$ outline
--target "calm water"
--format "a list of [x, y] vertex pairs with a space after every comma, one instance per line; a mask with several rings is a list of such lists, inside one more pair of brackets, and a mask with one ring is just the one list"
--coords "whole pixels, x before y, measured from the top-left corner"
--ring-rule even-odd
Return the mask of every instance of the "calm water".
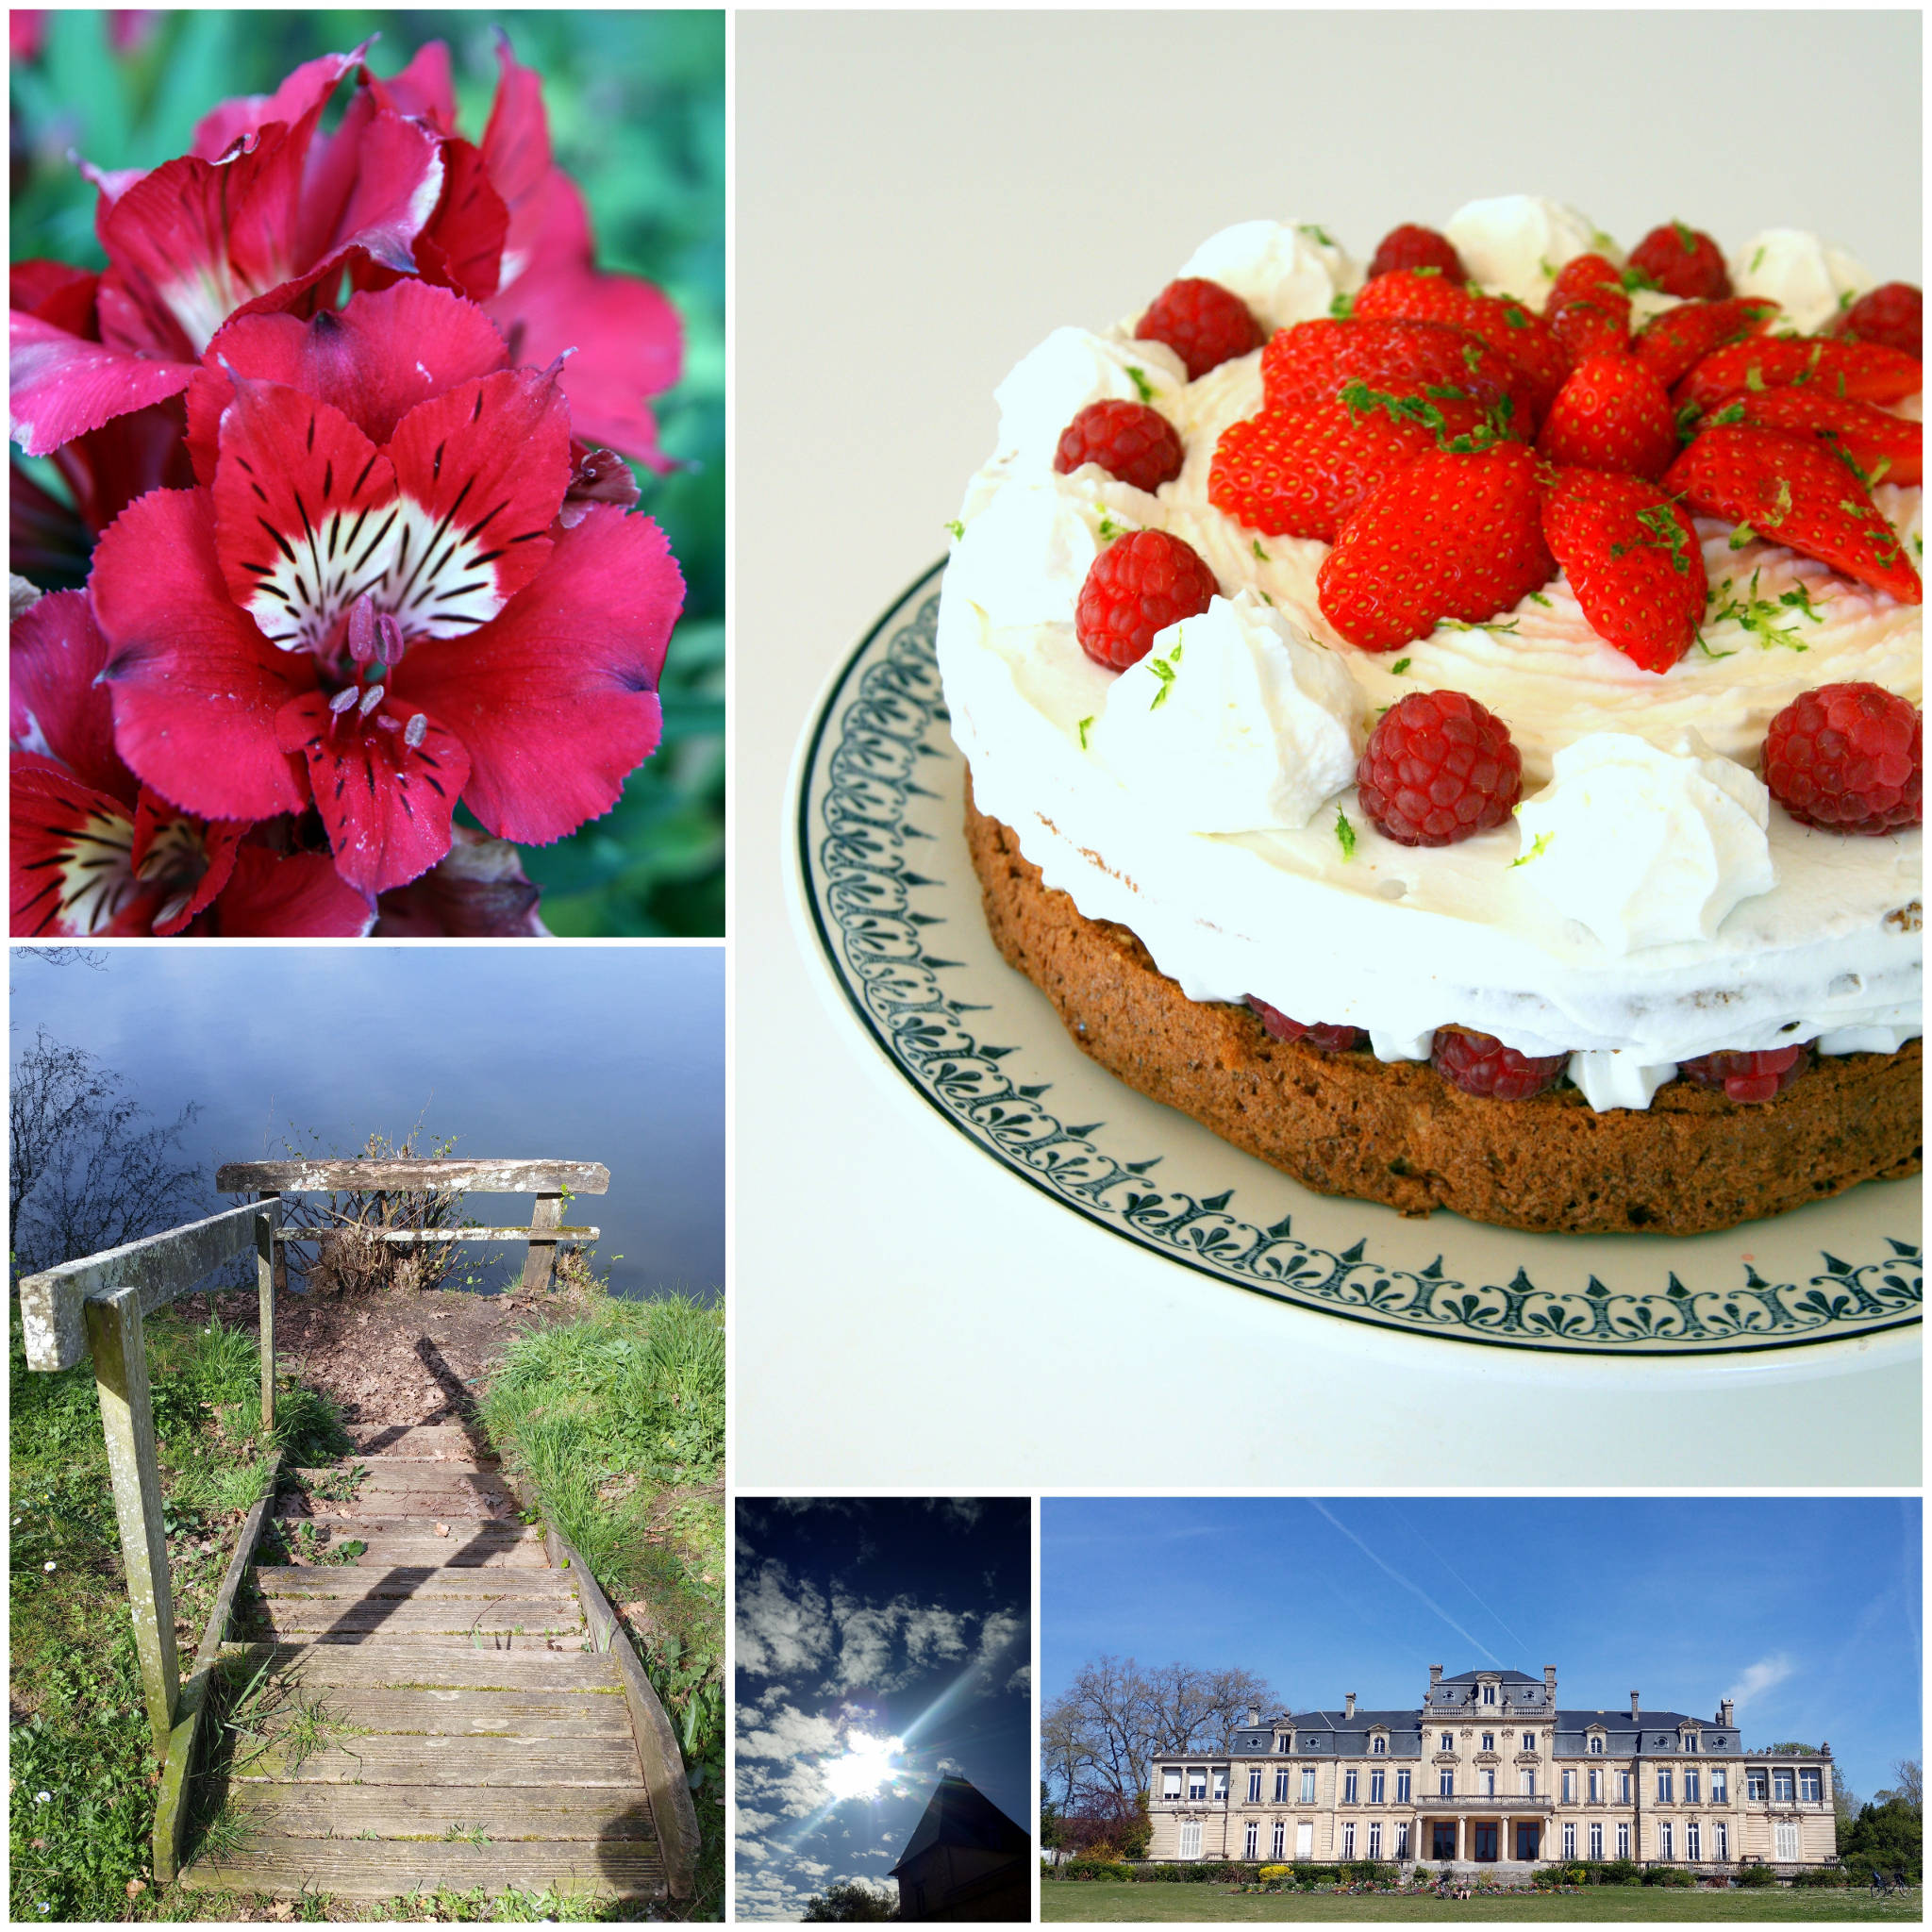
[[[596, 1261], [617, 1292], [635, 1298], [675, 1289], [708, 1296], [723, 1289], [724, 1252], [724, 958], [720, 946], [222, 946], [168, 942], [110, 948], [105, 971], [10, 956], [11, 1052], [16, 1060], [42, 1027], [58, 1041], [87, 1049], [121, 1074], [156, 1119], [171, 1120], [191, 1101], [203, 1107], [180, 1144], [208, 1169], [210, 1210], [241, 1199], [212, 1194], [220, 1162], [315, 1154], [357, 1155], [372, 1130], [400, 1140], [421, 1119], [420, 1153], [438, 1138], [456, 1137], [458, 1157], [594, 1159], [610, 1169], [609, 1192], [573, 1203], [566, 1219], [602, 1228]], [[472, 1218], [507, 1226], [528, 1221], [529, 1196], [471, 1196]], [[500, 1281], [521, 1248], [504, 1244], [466, 1248], [474, 1272]]]

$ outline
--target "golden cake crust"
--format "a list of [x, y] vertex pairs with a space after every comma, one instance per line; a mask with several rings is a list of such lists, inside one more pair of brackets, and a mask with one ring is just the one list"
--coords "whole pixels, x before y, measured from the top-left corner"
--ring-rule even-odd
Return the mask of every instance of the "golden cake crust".
[[1597, 1111], [1570, 1085], [1521, 1103], [1466, 1095], [1424, 1062], [1381, 1062], [1363, 1050], [1335, 1055], [1271, 1038], [1246, 1007], [1190, 1001], [1125, 926], [1085, 919], [1067, 893], [1048, 888], [1008, 827], [976, 810], [968, 783], [966, 833], [991, 930], [1008, 961], [1047, 993], [1078, 1045], [1110, 1073], [1319, 1191], [1376, 1201], [1415, 1216], [1444, 1207], [1477, 1221], [1541, 1232], [1658, 1232], [1679, 1236], [1724, 1229], [1841, 1192], [1866, 1179], [1905, 1176], [1921, 1167], [1921, 1043], [1915, 1040], [1895, 1053], [1830, 1056], [1770, 1103], [1738, 1106], [1717, 1091], [1678, 1080], [1658, 1091], [1649, 1110]]

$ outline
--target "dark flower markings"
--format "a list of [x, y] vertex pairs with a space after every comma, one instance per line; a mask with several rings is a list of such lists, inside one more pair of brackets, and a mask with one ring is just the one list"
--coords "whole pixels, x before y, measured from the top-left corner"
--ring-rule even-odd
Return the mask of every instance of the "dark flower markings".
[[1162, 1157], [1122, 1162], [1093, 1143], [1106, 1122], [1064, 1123], [1042, 1102], [1052, 1083], [1023, 1084], [1001, 1065], [1020, 1048], [981, 1042], [961, 1016], [982, 1009], [947, 994], [944, 977], [956, 965], [928, 949], [926, 931], [941, 921], [916, 909], [915, 894], [941, 883], [930, 874], [938, 834], [908, 816], [920, 803], [950, 796], [919, 781], [953, 757], [934, 654], [936, 592], [859, 656], [856, 694], [843, 689], [823, 723], [813, 762], [824, 772], [826, 788], [804, 824], [808, 877], [839, 974], [898, 1067], [954, 1124], [1021, 1174], [1114, 1231], [1257, 1293], [1392, 1327], [1466, 1341], [1598, 1353], [1704, 1353], [1864, 1333], [1915, 1320], [1923, 1295], [1920, 1245], [1885, 1237], [1886, 1255], [1857, 1262], [1822, 1254], [1823, 1273], [1793, 1284], [1767, 1280], [1747, 1263], [1740, 1286], [1693, 1291], [1671, 1274], [1660, 1291], [1611, 1289], [1592, 1275], [1581, 1291], [1541, 1289], [1521, 1265], [1507, 1284], [1465, 1282], [1448, 1275], [1441, 1257], [1415, 1271], [1387, 1266], [1367, 1257], [1365, 1241], [1337, 1254], [1296, 1238], [1290, 1216], [1261, 1227], [1230, 1211], [1236, 1190], [1197, 1197], [1149, 1179]]

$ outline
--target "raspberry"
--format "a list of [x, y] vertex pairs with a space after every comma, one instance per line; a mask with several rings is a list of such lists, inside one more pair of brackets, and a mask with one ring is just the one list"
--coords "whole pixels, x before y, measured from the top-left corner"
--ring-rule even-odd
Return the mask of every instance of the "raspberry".
[[1158, 411], [1138, 402], [1102, 401], [1081, 409], [1059, 438], [1054, 467], [1059, 474], [1071, 474], [1086, 463], [1095, 463], [1120, 480], [1149, 493], [1180, 475], [1185, 453], [1177, 430]]
[[1829, 684], [1802, 694], [1772, 719], [1763, 749], [1762, 775], [1774, 797], [1800, 823], [1843, 833], [1877, 834], [1922, 822], [1923, 717], [1915, 707], [1873, 683]]
[[1705, 1087], [1722, 1087], [1727, 1098], [1738, 1104], [1767, 1102], [1797, 1080], [1809, 1065], [1811, 1048], [1807, 1044], [1760, 1052], [1718, 1052], [1680, 1063], [1678, 1074]]
[[1890, 346], [1916, 358], [1922, 358], [1923, 329], [1923, 292], [1915, 286], [1892, 281], [1869, 291], [1833, 321], [1828, 332], [1844, 339]]
[[1224, 286], [1205, 278], [1192, 277], [1174, 280], [1163, 289], [1134, 328], [1137, 339], [1159, 341], [1178, 355], [1186, 365], [1190, 381], [1194, 381], [1226, 360], [1247, 354], [1260, 346], [1264, 337], [1245, 305]]
[[1307, 1024], [1294, 1021], [1257, 996], [1249, 995], [1246, 1003], [1259, 1018], [1270, 1038], [1289, 1041], [1300, 1041], [1324, 1053], [1343, 1052], [1355, 1048], [1364, 1036], [1362, 1029], [1348, 1024]]
[[1120, 539], [1095, 559], [1083, 584], [1076, 606], [1076, 636], [1091, 659], [1113, 670], [1124, 670], [1146, 655], [1158, 631], [1206, 610], [1219, 587], [1209, 567], [1187, 542], [1159, 530], [1141, 530]]
[[1630, 253], [1630, 265], [1642, 271], [1659, 291], [1681, 298], [1721, 300], [1731, 296], [1732, 287], [1721, 249], [1710, 236], [1676, 221], [1653, 229]]
[[1380, 242], [1367, 272], [1367, 278], [1400, 270], [1435, 270], [1459, 283], [1468, 281], [1467, 272], [1454, 244], [1442, 234], [1421, 225], [1404, 224], [1391, 230]]
[[1528, 1056], [1507, 1047], [1492, 1036], [1457, 1027], [1444, 1027], [1434, 1033], [1431, 1062], [1442, 1076], [1463, 1091], [1478, 1096], [1510, 1100], [1527, 1100], [1558, 1083], [1569, 1059], [1567, 1053], [1545, 1057]]
[[1363, 813], [1389, 838], [1406, 845], [1444, 846], [1507, 822], [1521, 794], [1521, 758], [1506, 725], [1479, 703], [1460, 691], [1446, 690], [1410, 693], [1386, 712], [1370, 736], [1356, 774]]

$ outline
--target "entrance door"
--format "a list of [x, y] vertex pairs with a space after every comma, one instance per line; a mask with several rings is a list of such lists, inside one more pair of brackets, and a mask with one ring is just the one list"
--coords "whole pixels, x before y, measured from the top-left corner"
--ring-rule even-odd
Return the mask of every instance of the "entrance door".
[[1532, 1822], [1518, 1822], [1516, 1828], [1516, 1861], [1525, 1863], [1534, 1862], [1539, 1857], [1540, 1824]]
[[1457, 1856], [1457, 1827], [1454, 1822], [1436, 1821], [1433, 1824], [1433, 1838], [1432, 1857], [1437, 1861], [1453, 1862]]
[[1493, 1823], [1473, 1824], [1473, 1858], [1479, 1862], [1495, 1862], [1498, 1858], [1498, 1825]]

